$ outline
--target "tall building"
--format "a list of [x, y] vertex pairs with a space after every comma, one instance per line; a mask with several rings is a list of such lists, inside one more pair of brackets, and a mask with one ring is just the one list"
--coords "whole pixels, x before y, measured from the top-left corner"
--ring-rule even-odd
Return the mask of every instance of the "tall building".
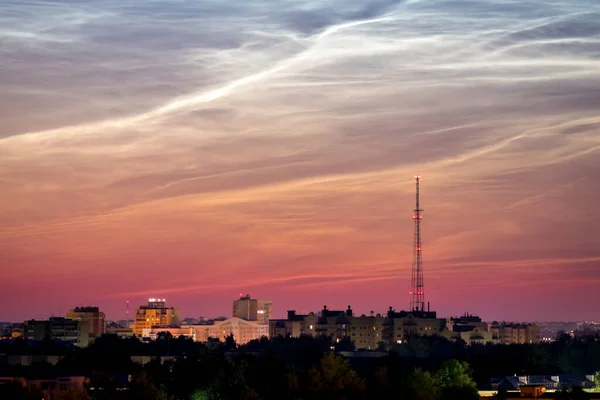
[[252, 299], [249, 294], [243, 296], [241, 295], [239, 299], [233, 301], [232, 317], [239, 318], [248, 321], [255, 321], [260, 324], [267, 324], [271, 318], [272, 314], [272, 302], [263, 300]]
[[30, 320], [24, 322], [24, 338], [27, 340], [34, 340], [38, 341], [48, 338], [52, 340], [59, 340], [71, 343], [79, 347], [86, 347], [90, 344], [89, 325], [82, 321], [75, 320], [59, 317], [53, 317], [48, 320]]
[[103, 312], [99, 311], [99, 307], [76, 307], [76, 308], [69, 310], [66, 315], [67, 319], [82, 321], [84, 323], [88, 324], [89, 334], [92, 339], [100, 336], [105, 333], [106, 328], [105, 315]]
[[149, 329], [155, 327], [174, 327], [180, 325], [180, 318], [179, 311], [172, 307], [168, 308], [165, 305], [165, 299], [160, 299], [150, 298], [147, 306], [141, 306], [136, 310], [135, 319], [133, 327], [133, 333], [136, 335], [141, 336], [144, 329]]

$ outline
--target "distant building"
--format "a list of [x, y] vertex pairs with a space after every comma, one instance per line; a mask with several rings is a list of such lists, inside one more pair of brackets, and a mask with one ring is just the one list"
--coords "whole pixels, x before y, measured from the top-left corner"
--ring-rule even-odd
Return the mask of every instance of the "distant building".
[[492, 323], [490, 330], [492, 332], [493, 342], [499, 344], [515, 344], [536, 343], [540, 343], [541, 340], [540, 335], [540, 327], [534, 324], [524, 324], [506, 323]]
[[195, 333], [193, 328], [189, 326], [183, 326], [178, 328], [172, 327], [163, 328], [159, 327], [149, 328], [144, 328], [142, 335], [145, 338], [149, 338], [153, 340], [157, 339], [159, 333], [163, 332], [167, 332], [171, 334], [175, 338], [182, 336], [193, 339], [195, 342], [196, 338]]
[[127, 337], [133, 337], [134, 336], [133, 329], [129, 327], [124, 327], [119, 324], [113, 323], [107, 325], [106, 332], [104, 333], [108, 334], [115, 335], [122, 338]]
[[384, 327], [384, 342], [388, 345], [399, 343], [411, 336], [429, 336], [440, 335], [446, 328], [447, 319], [437, 317], [436, 311], [422, 311], [418, 310], [410, 311], [402, 311], [396, 312], [390, 307], [385, 320]]
[[210, 320], [202, 324], [194, 325], [183, 325], [180, 327], [154, 327], [150, 329], [143, 329], [143, 336], [155, 340], [160, 332], [169, 332], [174, 337], [184, 336], [199, 342], [207, 342], [211, 339], [225, 341], [225, 338], [232, 335], [237, 344], [245, 344], [253, 340], [269, 336], [269, 330], [268, 325], [258, 323], [257, 321], [248, 321], [238, 318], [233, 317], [225, 320]]
[[263, 337], [269, 337], [269, 326], [255, 321], [249, 321], [234, 317], [223, 321], [216, 321], [211, 325], [197, 325], [191, 326], [196, 341], [206, 342], [210, 339], [217, 339], [223, 342], [226, 337], [232, 335], [237, 344], [245, 344], [253, 340], [259, 339]]
[[0, 340], [3, 339], [12, 339], [23, 336], [23, 324], [14, 324], [10, 323], [12, 324], [6, 324], [0, 327]]
[[304, 335], [316, 336], [316, 328], [318, 317], [312, 312], [304, 315], [298, 314], [293, 310], [289, 310], [288, 313], [287, 319], [271, 319], [269, 322], [269, 336], [273, 338], [278, 336], [285, 337], [297, 337]]
[[318, 316], [313, 313], [302, 315], [297, 314], [293, 311], [288, 311], [288, 318], [269, 321], [269, 331], [271, 337], [281, 336], [288, 337], [297, 337], [301, 335], [326, 336], [335, 341], [339, 341], [345, 338], [349, 338], [357, 349], [374, 349], [391, 346], [413, 335], [419, 335], [428, 336], [440, 334], [446, 327], [446, 320], [437, 318], [435, 312], [427, 311], [395, 312], [391, 307], [386, 316], [378, 314], [355, 316], [350, 306], [345, 310], [330, 310], [325, 306]]
[[372, 311], [370, 316], [363, 315], [359, 316], [355, 316], [349, 319], [349, 336], [353, 343], [356, 349], [363, 349], [374, 350], [380, 348], [382, 345], [385, 346], [383, 334], [384, 334], [385, 318], [380, 314], [375, 315]]
[[99, 307], [76, 307], [76, 308], [69, 310], [66, 315], [67, 319], [82, 321], [84, 323], [88, 324], [89, 334], [90, 338], [94, 339], [105, 333], [106, 325], [104, 312], [99, 311]]
[[59, 340], [71, 343], [79, 347], [86, 347], [90, 344], [89, 326], [86, 322], [59, 317], [53, 317], [48, 320], [33, 320], [25, 321], [24, 326], [24, 338], [27, 340], [43, 340], [47, 338], [54, 340]]
[[590, 389], [594, 387], [593, 376], [575, 373], [570, 374], [552, 375], [521, 375], [492, 377], [490, 382], [492, 390], [497, 391], [501, 389], [512, 390], [517, 390], [534, 386], [543, 387], [548, 390], [572, 389], [574, 387], [580, 387], [584, 389]]
[[490, 343], [494, 341], [492, 332], [491, 332], [487, 323], [482, 321], [480, 317], [465, 313], [462, 317], [453, 318], [448, 319], [447, 328], [440, 335], [449, 339], [462, 339], [467, 345]]
[[589, 325], [585, 324], [577, 328], [573, 333], [573, 336], [576, 338], [597, 337], [600, 336], [600, 326], [596, 325]]
[[139, 307], [136, 311], [133, 329], [133, 334], [140, 336], [143, 334], [143, 329], [147, 329], [155, 327], [172, 327], [180, 325], [180, 318], [178, 310], [172, 307], [168, 308], [165, 305], [165, 299], [156, 299], [152, 298], [148, 300], [148, 305]]
[[272, 314], [272, 302], [263, 300], [252, 299], [249, 294], [234, 300], [233, 304], [232, 317], [239, 318], [248, 321], [256, 321], [260, 324], [268, 324], [268, 322], [271, 318]]

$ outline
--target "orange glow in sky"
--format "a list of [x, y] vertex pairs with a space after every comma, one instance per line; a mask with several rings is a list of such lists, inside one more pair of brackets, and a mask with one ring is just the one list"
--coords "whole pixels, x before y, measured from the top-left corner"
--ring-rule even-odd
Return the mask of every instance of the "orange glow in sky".
[[293, 308], [303, 312], [351, 307], [359, 313], [409, 307], [415, 170], [420, 174], [425, 298], [442, 317], [470, 312], [489, 320], [555, 320], [600, 319], [600, 68], [596, 1], [454, 2], [431, 1], [307, 2], [281, 7], [262, 2], [123, 2], [109, 1], [35, 3], [6, 0], [0, 18], [0, 238], [0, 321], [57, 316], [78, 305], [98, 305], [112, 319], [125, 319], [128, 299], [134, 307], [157, 295], [189, 317], [231, 315], [231, 303], [241, 291], [272, 302], [276, 317]]

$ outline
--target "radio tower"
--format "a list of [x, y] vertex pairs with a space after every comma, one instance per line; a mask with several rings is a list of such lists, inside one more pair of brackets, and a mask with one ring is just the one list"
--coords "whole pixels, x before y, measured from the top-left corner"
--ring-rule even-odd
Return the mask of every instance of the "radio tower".
[[415, 175], [416, 187], [416, 205], [413, 216], [414, 224], [414, 234], [413, 257], [412, 266], [411, 289], [410, 294], [411, 296], [410, 311], [425, 311], [424, 306], [424, 287], [423, 274], [421, 240], [420, 222], [422, 218], [419, 200], [419, 191], [420, 175]]

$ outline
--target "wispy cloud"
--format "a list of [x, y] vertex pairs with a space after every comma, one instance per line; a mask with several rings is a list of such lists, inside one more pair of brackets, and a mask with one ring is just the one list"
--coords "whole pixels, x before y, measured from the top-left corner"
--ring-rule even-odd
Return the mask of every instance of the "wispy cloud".
[[[289, 306], [304, 291], [322, 292], [335, 286], [357, 288], [360, 282], [382, 289], [391, 279], [407, 286], [410, 261], [413, 174], [423, 175], [424, 239], [427, 272], [445, 277], [451, 285], [465, 285], [445, 264], [465, 273], [477, 267], [476, 279], [506, 271], [505, 285], [523, 271], [536, 271], [550, 265], [573, 266], [599, 257], [594, 239], [600, 219], [597, 209], [600, 142], [599, 5], [593, 0], [504, 2], [374, 1], [351, 4], [345, 1], [226, 2], [64, 1], [53, 2], [0, 0], [4, 12], [0, 16], [0, 120], [0, 261], [11, 274], [11, 285], [25, 281], [29, 270], [47, 278], [81, 271], [105, 283], [117, 270], [125, 283], [114, 291], [139, 297], [159, 289], [163, 267], [181, 276], [201, 277], [183, 283], [173, 280], [163, 289], [186, 297], [204, 291], [232, 290], [244, 281], [268, 294], [271, 286], [299, 288], [279, 300]], [[374, 289], [373, 299], [388, 302], [391, 297]], [[132, 279], [149, 263], [143, 283]], [[597, 278], [592, 267], [585, 267], [591, 283]], [[556, 276], [571, 279], [560, 269]]]

